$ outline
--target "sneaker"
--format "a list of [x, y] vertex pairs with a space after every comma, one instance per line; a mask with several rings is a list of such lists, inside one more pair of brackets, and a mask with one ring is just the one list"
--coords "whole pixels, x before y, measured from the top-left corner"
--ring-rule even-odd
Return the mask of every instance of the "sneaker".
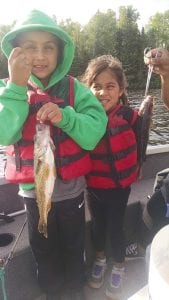
[[99, 288], [103, 285], [104, 281], [105, 272], [107, 267], [106, 260], [107, 259], [103, 259], [101, 260], [96, 260], [94, 263], [92, 271], [91, 277], [88, 282], [90, 287], [95, 288]]
[[116, 300], [120, 300], [122, 296], [122, 287], [124, 275], [124, 266], [123, 268], [119, 268], [114, 266], [112, 270], [109, 282], [105, 294], [106, 292], [106, 296], [110, 299]]
[[130, 260], [144, 258], [145, 256], [145, 249], [142, 248], [141, 245], [140, 245], [136, 242], [132, 242], [126, 246], [126, 250], [125, 257], [126, 260]]

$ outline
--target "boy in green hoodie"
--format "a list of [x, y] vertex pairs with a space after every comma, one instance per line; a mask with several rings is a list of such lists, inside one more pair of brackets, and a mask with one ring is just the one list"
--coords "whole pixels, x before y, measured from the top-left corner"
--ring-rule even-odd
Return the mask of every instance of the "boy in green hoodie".
[[[16, 25], [14, 29], [4, 36], [1, 47], [8, 59], [9, 79], [0, 80], [0, 144], [5, 145], [7, 154], [6, 179], [19, 185], [20, 189], [19, 194], [23, 197], [26, 204], [30, 245], [36, 261], [39, 284], [49, 299], [60, 299], [60, 294], [63, 289], [67, 290], [67, 299], [79, 300], [85, 299], [83, 288], [85, 279], [84, 272], [84, 230], [85, 226], [84, 193], [86, 185], [84, 177], [91, 169], [91, 163], [87, 152], [94, 148], [105, 132], [107, 120], [106, 115], [101, 105], [90, 91], [76, 79], [66, 75], [71, 65], [74, 54], [74, 46], [71, 39], [52, 19], [42, 12], [33, 10], [24, 20]], [[55, 157], [57, 172], [57, 177], [52, 198], [52, 206], [48, 216], [48, 239], [38, 232], [39, 217], [34, 186], [33, 166], [34, 136], [37, 122], [50, 124], [53, 140], [56, 148]]]

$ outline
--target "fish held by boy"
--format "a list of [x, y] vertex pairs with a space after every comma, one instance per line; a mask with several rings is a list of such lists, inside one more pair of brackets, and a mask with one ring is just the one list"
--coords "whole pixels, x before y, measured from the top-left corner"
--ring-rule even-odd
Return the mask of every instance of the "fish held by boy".
[[48, 237], [47, 230], [47, 223], [48, 213], [51, 208], [51, 199], [54, 187], [56, 176], [56, 169], [54, 155], [54, 151], [55, 147], [51, 138], [50, 133], [50, 129], [49, 125], [43, 124], [41, 123], [36, 125], [36, 132], [34, 140], [34, 166], [35, 186], [36, 196], [39, 213], [39, 219], [38, 228], [39, 232], [43, 234], [46, 238]]

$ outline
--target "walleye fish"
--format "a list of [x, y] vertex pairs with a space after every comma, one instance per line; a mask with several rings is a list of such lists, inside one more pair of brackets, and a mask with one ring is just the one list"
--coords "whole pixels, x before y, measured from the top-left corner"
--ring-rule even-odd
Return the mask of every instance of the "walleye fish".
[[139, 109], [139, 114], [142, 118], [141, 129], [141, 144], [140, 155], [141, 159], [140, 164], [141, 164], [145, 161], [146, 155], [146, 151], [149, 138], [150, 129], [151, 125], [153, 112], [154, 100], [155, 97], [148, 95], [150, 96], [146, 96], [146, 97], [142, 102]]
[[55, 147], [52, 140], [50, 136], [50, 129], [49, 125], [43, 124], [36, 124], [36, 132], [34, 140], [34, 167], [35, 187], [37, 203], [39, 211], [39, 219], [38, 228], [39, 232], [43, 234], [47, 239], [47, 221], [48, 213], [51, 208], [51, 197], [53, 192], [56, 175], [56, 169], [54, 155], [54, 151]]

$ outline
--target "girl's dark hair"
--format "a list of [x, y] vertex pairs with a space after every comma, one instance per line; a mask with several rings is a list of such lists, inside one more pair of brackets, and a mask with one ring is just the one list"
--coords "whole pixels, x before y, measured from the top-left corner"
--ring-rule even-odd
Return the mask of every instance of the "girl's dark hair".
[[112, 74], [116, 79], [118, 83], [120, 88], [124, 90], [124, 92], [121, 97], [121, 100], [123, 104], [127, 104], [128, 102], [127, 97], [127, 93], [126, 89], [127, 87], [127, 83], [125, 75], [122, 66], [121, 62], [116, 58], [110, 55], [103, 55], [93, 59], [89, 62], [85, 72], [81, 78], [82, 82], [89, 87], [91, 87], [91, 86], [95, 80], [96, 77], [103, 71], [107, 69], [109, 69], [112, 73]]
[[[58, 52], [58, 64], [62, 61], [63, 57], [64, 46], [64, 42], [59, 38], [53, 34], [51, 33], [55, 38], [58, 46], [59, 51]], [[11, 45], [14, 47], [12, 48], [19, 47], [20, 43], [20, 37], [27, 31], [23, 31], [25, 32], [22, 32], [18, 34], [17, 35], [12, 41], [11, 39]]]

